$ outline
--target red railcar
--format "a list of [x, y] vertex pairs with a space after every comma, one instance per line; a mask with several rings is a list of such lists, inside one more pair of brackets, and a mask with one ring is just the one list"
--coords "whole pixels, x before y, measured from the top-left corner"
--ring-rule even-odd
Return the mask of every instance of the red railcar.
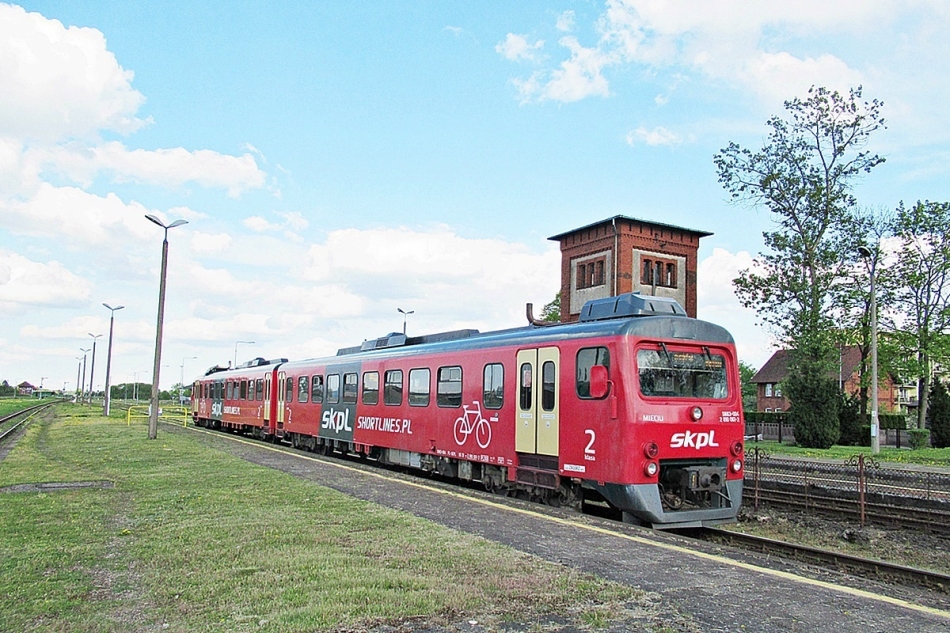
[[252, 366], [212, 372], [195, 382], [195, 420], [198, 425], [230, 428], [312, 450], [353, 453], [388, 464], [396, 464], [483, 483], [488, 490], [512, 492], [554, 503], [606, 502], [629, 520], [660, 527], [711, 525], [734, 520], [741, 501], [743, 473], [743, 425], [737, 355], [732, 337], [719, 326], [687, 317], [676, 302], [633, 294], [588, 303], [578, 323], [483, 333], [469, 330], [409, 338], [397, 333], [337, 352], [337, 356], [303, 361], [255, 361]]

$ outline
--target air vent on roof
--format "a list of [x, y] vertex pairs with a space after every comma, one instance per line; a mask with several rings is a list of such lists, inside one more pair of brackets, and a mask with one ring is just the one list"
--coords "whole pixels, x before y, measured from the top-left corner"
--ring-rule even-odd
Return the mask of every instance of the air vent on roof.
[[579, 321], [584, 322], [652, 315], [665, 315], [686, 316], [686, 312], [679, 303], [670, 298], [651, 296], [645, 296], [638, 293], [628, 293], [614, 297], [592, 300], [585, 303], [580, 314]]

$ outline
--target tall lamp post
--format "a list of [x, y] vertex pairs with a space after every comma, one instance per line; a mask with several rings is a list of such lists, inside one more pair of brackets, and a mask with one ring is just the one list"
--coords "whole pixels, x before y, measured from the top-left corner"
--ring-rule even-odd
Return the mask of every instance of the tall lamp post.
[[404, 318], [403, 327], [403, 333], [405, 336], [406, 332], [407, 318], [409, 314], [414, 314], [414, 310], [405, 311], [401, 308], [397, 308], [397, 311], [402, 314]]
[[238, 345], [241, 344], [254, 345], [256, 341], [236, 341], [235, 344], [234, 359], [234, 363], [233, 367], [237, 368], [237, 355]]
[[181, 365], [181, 376], [179, 390], [179, 403], [183, 405], [183, 388], [184, 370], [185, 360], [192, 359], [196, 359], [197, 357], [192, 356], [190, 357], [183, 357]]
[[168, 230], [187, 223], [187, 220], [179, 219], [166, 226], [155, 215], [148, 214], [144, 216], [150, 221], [163, 228], [164, 234], [162, 253], [156, 335], [152, 381], [152, 388], [149, 415], [148, 439], [157, 439], [159, 399], [159, 385], [161, 361], [161, 350], [163, 323], [166, 283], [168, 244]]
[[90, 369], [89, 390], [89, 401], [90, 405], [92, 402], [94, 391], [93, 387], [94, 381], [95, 356], [97, 339], [103, 335], [101, 334], [95, 334], [89, 333], [89, 336], [93, 338], [92, 356]]
[[82, 359], [82, 380], [80, 383], [80, 402], [85, 402], [85, 387], [86, 365], [87, 353], [92, 349], [84, 349], [80, 348], [80, 350], [84, 355]]
[[878, 369], [877, 346], [877, 313], [875, 283], [875, 277], [877, 258], [876, 247], [874, 252], [864, 246], [858, 247], [858, 253], [864, 258], [869, 270], [870, 280], [871, 357], [872, 372], [871, 385], [871, 419], [870, 423], [871, 445], [871, 454], [878, 454], [880, 450], [878, 402]]
[[113, 338], [114, 312], [123, 309], [123, 306], [112, 307], [104, 302], [103, 306], [110, 310], [110, 320], [109, 339], [107, 357], [107, 367], [105, 381], [104, 416], [107, 417], [110, 415], [111, 396], [111, 385], [110, 381], [111, 369], [111, 361]]
[[81, 383], [80, 382], [80, 375], [82, 367], [82, 363], [83, 359], [82, 357], [75, 357], [78, 362], [77, 365], [77, 376], [75, 394], [76, 401], [78, 401], [79, 395], [79, 391]]

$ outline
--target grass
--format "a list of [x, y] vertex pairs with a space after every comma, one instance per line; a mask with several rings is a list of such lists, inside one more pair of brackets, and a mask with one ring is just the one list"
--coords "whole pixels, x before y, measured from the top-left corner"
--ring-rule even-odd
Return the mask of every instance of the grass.
[[[783, 455], [834, 460], [846, 460], [853, 456], [863, 454], [867, 456], [871, 455], [870, 447], [835, 445], [828, 449], [820, 449], [808, 448], [772, 441], [762, 441], [756, 442], [750, 441], [745, 443], [747, 450], [757, 447], [773, 455]], [[881, 446], [879, 454], [873, 457], [880, 462], [950, 467], [950, 448], [937, 449], [930, 448], [911, 450], [907, 448], [899, 448]]]
[[16, 412], [45, 402], [37, 399], [25, 397], [20, 397], [16, 398], [4, 398], [0, 399], [0, 418]]
[[32, 426], [0, 466], [0, 487], [25, 483], [109, 480], [115, 487], [0, 494], [0, 620], [4, 630], [85, 631], [137, 631], [152, 627], [169, 631], [239, 631], [294, 632], [360, 627], [417, 617], [438, 622], [475, 615], [532, 620], [546, 613], [571, 613], [579, 625], [602, 627], [631, 603], [656, 611], [656, 606], [635, 589], [604, 581], [414, 517], [367, 503], [208, 448], [186, 435], [161, 432], [158, 440], [147, 441], [145, 430], [73, 405], [62, 405]]

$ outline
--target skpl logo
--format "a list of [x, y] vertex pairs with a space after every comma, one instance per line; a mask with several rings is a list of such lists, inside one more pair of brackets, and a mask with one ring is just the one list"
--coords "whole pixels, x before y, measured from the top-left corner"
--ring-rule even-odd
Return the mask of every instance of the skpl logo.
[[322, 413], [322, 419], [321, 428], [339, 433], [342, 431], [353, 432], [349, 422], [349, 410], [337, 411], [331, 409]]
[[678, 433], [672, 435], [670, 444], [671, 448], [693, 448], [699, 450], [705, 447], [717, 447], [720, 445], [714, 439], [715, 430], [707, 432], [699, 432], [697, 433], [689, 431]]

